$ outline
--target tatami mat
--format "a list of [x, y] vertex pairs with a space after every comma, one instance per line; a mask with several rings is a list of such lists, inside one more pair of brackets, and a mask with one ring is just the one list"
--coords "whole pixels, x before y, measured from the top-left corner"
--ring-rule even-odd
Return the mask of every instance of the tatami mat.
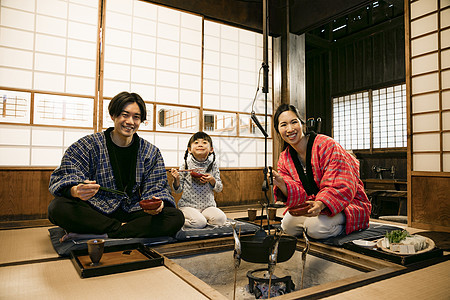
[[441, 263], [434, 265], [409, 273], [377, 282], [372, 284], [335, 295], [325, 299], [345, 299], [349, 300], [372, 299], [450, 299], [450, 261], [446, 261]]
[[58, 255], [53, 248], [49, 237], [48, 230], [51, 227], [38, 227], [36, 228], [17, 229], [5, 230], [0, 230], [0, 264], [22, 262], [42, 259], [57, 258]]
[[[22, 229], [0, 230], [0, 299], [27, 299], [32, 298], [47, 299], [121, 299], [125, 297], [133, 299], [143, 298], [158, 299], [192, 299], [203, 299], [203, 295], [166, 267], [159, 267], [84, 279], [80, 278], [70, 259], [59, 259], [51, 244], [48, 232], [49, 227], [37, 227]], [[450, 294], [450, 261], [445, 261], [436, 265], [378, 282], [337, 295], [332, 299], [373, 299], [388, 298], [403, 299], [408, 298], [447, 299]], [[226, 213], [231, 218], [246, 216], [246, 211]], [[423, 293], [418, 291], [416, 287], [426, 287]], [[412, 233], [419, 231], [411, 228], [405, 228]], [[283, 210], [279, 209], [278, 216], [282, 216]]]
[[0, 299], [58, 299], [82, 299], [86, 300], [93, 299], [179, 299], [186, 300], [190, 299], [197, 300], [206, 298], [192, 287], [164, 266], [134, 271], [89, 278], [81, 279], [70, 259], [22, 265], [0, 267]]

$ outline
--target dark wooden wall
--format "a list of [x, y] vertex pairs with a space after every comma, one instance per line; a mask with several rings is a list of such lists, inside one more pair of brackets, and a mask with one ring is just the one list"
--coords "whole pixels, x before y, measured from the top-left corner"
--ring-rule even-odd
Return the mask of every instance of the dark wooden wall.
[[[53, 198], [48, 190], [49, 178], [53, 170], [47, 169], [24, 170], [18, 169], [6, 169], [0, 170], [0, 222], [45, 219], [47, 218], [47, 207], [49, 203]], [[255, 204], [265, 199], [264, 193], [262, 191], [263, 173], [262, 169], [237, 170], [237, 169], [221, 170], [221, 178], [224, 186], [223, 191], [215, 195], [218, 207], [251, 204]], [[178, 201], [181, 194], [174, 194], [176, 201]], [[169, 182], [171, 182], [172, 178], [168, 171]]]
[[322, 133], [332, 136], [332, 104], [330, 94], [331, 94], [330, 87], [330, 71], [329, 52], [327, 51], [320, 50], [312, 53], [307, 53], [306, 58], [306, 110], [307, 118], [315, 117], [313, 118], [322, 117], [321, 132]]
[[411, 220], [411, 227], [450, 232], [450, 202], [448, 200], [449, 177], [416, 176], [412, 176], [411, 183], [411, 207], [407, 214]]
[[52, 171], [44, 169], [34, 169], [30, 170], [0, 170], [0, 221], [23, 220], [42, 219], [47, 217], [47, 207], [52, 198], [48, 190], [49, 178]]
[[373, 88], [405, 80], [404, 25], [402, 21], [396, 27], [387, 29], [361, 38], [352, 42], [336, 46], [331, 49], [331, 95], [333, 96], [366, 89]]
[[354, 35], [349, 36], [342, 40], [334, 43], [323, 41], [320, 47], [312, 35], [306, 35], [307, 50], [309, 45], [309, 49], [306, 54], [306, 91], [307, 103], [306, 108], [308, 117], [322, 117], [322, 132], [330, 136], [332, 132], [332, 97], [343, 95], [358, 91], [392, 85], [405, 81], [404, 22], [402, 17], [397, 17], [396, 19]]

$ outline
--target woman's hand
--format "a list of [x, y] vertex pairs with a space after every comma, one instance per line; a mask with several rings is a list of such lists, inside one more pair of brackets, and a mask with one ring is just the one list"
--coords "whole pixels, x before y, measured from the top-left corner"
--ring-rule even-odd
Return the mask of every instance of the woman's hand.
[[[160, 213], [164, 207], [164, 201], [162, 201], [160, 207], [154, 210], [144, 210], [144, 212], [145, 212], [152, 215], [156, 215]], [[158, 198], [153, 196], [153, 199], [160, 199]]]
[[326, 207], [324, 203], [320, 201], [307, 201], [305, 202], [311, 205], [311, 207], [305, 215], [307, 217], [314, 217], [318, 216], [325, 207]]
[[[280, 174], [273, 170], [272, 171], [272, 175], [273, 185], [278, 187], [285, 196], [287, 196], [287, 187], [285, 182], [283, 178]], [[268, 173], [268, 176], [270, 176], [270, 173]], [[270, 178], [269, 179], [270, 181]]]
[[100, 187], [100, 185], [95, 183], [97, 182], [96, 181], [92, 181], [86, 180], [82, 183], [74, 186], [70, 189], [71, 196], [77, 198], [78, 198], [84, 201], [88, 200], [94, 196], [98, 191]]

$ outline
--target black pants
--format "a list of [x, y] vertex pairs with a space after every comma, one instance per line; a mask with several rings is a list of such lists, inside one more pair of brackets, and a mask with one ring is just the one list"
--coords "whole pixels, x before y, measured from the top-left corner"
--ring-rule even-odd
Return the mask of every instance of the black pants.
[[[49, 204], [48, 211], [48, 216], [50, 221], [54, 224], [63, 228], [69, 232], [88, 234], [108, 234], [108, 238], [137, 238], [167, 236], [174, 236], [184, 223], [184, 217], [182, 212], [176, 208], [172, 207], [164, 207], [162, 211], [156, 215], [150, 215], [141, 210], [129, 213], [119, 209], [108, 215], [100, 213], [92, 207], [85, 201], [77, 199], [70, 199], [62, 197], [57, 197]], [[121, 225], [125, 222], [127, 224]]]

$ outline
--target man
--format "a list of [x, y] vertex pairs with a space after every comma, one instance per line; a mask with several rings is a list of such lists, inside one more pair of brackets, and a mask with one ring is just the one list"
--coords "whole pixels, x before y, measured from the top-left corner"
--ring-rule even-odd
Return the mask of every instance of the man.
[[[50, 178], [49, 190], [55, 197], [48, 207], [49, 221], [65, 229], [69, 233], [61, 240], [86, 237], [122, 238], [143, 237], [172, 236], [185, 224], [183, 214], [177, 209], [169, 187], [163, 159], [158, 148], [140, 137], [136, 133], [142, 121], [146, 120], [146, 110], [144, 101], [137, 93], [121, 92], [112, 99], [108, 107], [109, 112], [115, 126], [104, 131], [83, 137], [67, 149], [58, 168], [53, 172]], [[143, 211], [138, 204], [141, 199], [162, 199], [161, 206], [154, 210]]]

